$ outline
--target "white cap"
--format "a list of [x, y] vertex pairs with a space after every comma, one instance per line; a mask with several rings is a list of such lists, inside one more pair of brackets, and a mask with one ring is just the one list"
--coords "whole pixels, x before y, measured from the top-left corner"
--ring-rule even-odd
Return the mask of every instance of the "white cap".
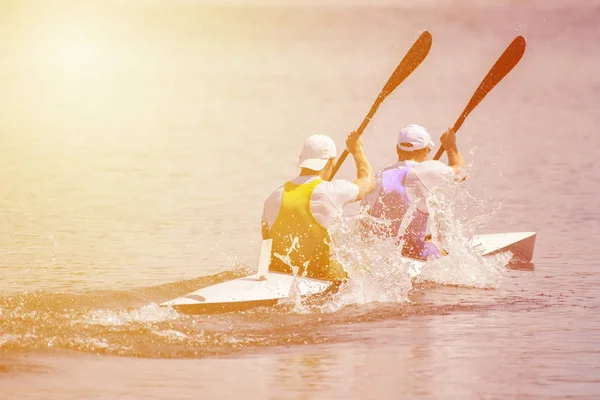
[[299, 158], [298, 168], [305, 168], [320, 172], [325, 166], [330, 158], [336, 157], [336, 147], [334, 142], [330, 137], [319, 134], [311, 136], [305, 140], [300, 157]]
[[431, 135], [429, 133], [424, 127], [417, 125], [412, 124], [401, 130], [399, 133], [397, 145], [401, 150], [408, 151], [413, 151], [422, 149], [428, 147], [433, 148], [434, 144], [431, 139]]

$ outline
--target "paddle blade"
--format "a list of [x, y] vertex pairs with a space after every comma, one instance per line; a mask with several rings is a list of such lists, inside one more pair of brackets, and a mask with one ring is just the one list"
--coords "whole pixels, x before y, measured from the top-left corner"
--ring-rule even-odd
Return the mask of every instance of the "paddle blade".
[[377, 98], [376, 103], [380, 103], [421, 64], [428, 54], [432, 45], [432, 37], [429, 31], [424, 31], [415, 42], [404, 57], [400, 62], [392, 74]]
[[[391, 93], [419, 66], [429, 53], [432, 45], [432, 36], [428, 31], [424, 31], [415, 42], [398, 65], [386, 83], [376, 99], [369, 112], [362, 122], [357, 131], [361, 135], [377, 110], [386, 97]], [[339, 158], [329, 178], [332, 179], [339, 169], [349, 154], [346, 148]]]
[[385, 98], [397, 88], [422, 62], [428, 54], [432, 45], [432, 36], [428, 31], [424, 31], [415, 42], [400, 62], [382, 89], [367, 115], [364, 119], [357, 131], [361, 135], [378, 108]]
[[266, 239], [262, 241], [258, 268], [257, 273], [257, 279], [263, 279], [268, 272], [270, 262], [272, 247], [272, 239]]
[[[490, 70], [476, 90], [469, 102], [453, 126], [454, 131], [458, 131], [467, 117], [471, 112], [496, 85], [514, 68], [523, 56], [526, 48], [526, 40], [522, 35], [514, 39]], [[437, 160], [443, 155], [444, 149], [442, 146], [435, 155], [433, 159]]]
[[526, 42], [523, 36], [517, 36], [507, 48], [488, 73], [479, 86], [461, 115], [456, 122], [453, 129], [456, 131], [461, 127], [464, 121], [469, 114], [498, 83], [512, 70], [521, 59], [524, 54], [526, 46]]

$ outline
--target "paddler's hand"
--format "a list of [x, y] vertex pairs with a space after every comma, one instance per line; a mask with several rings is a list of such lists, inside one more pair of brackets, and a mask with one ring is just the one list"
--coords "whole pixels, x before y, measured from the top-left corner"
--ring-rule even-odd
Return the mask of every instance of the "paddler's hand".
[[445, 133], [441, 135], [440, 140], [441, 143], [446, 151], [451, 150], [457, 150], [456, 139], [456, 132], [451, 128], [449, 128]]
[[364, 151], [363, 142], [358, 132], [354, 131], [348, 135], [346, 142], [346, 145], [349, 153], [354, 155], [355, 154]]
[[448, 166], [454, 170], [455, 175], [460, 174], [462, 168], [465, 164], [464, 159], [458, 150], [456, 142], [456, 133], [451, 127], [439, 138], [442, 144], [448, 155]]

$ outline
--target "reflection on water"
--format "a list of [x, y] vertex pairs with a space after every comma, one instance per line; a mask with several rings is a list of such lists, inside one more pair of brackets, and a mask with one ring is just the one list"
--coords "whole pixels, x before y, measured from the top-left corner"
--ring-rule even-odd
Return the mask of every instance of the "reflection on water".
[[506, 264], [506, 268], [513, 270], [528, 271], [532, 271], [536, 268], [534, 263], [517, 262], [511, 263], [513, 262]]

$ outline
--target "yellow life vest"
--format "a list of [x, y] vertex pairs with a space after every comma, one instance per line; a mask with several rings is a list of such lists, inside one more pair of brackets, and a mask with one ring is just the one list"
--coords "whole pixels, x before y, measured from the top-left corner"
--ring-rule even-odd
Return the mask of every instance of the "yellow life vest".
[[311, 212], [310, 203], [313, 191], [322, 180], [318, 178], [300, 185], [288, 181], [284, 186], [283, 196], [279, 213], [271, 230], [271, 236], [273, 240], [271, 257], [269, 269], [274, 272], [293, 273], [291, 266], [298, 267], [298, 275], [303, 275], [306, 270], [306, 276], [319, 279], [336, 280], [345, 278], [343, 271], [339, 272], [339, 268], [330, 268], [330, 235], [326, 228], [319, 224]]

